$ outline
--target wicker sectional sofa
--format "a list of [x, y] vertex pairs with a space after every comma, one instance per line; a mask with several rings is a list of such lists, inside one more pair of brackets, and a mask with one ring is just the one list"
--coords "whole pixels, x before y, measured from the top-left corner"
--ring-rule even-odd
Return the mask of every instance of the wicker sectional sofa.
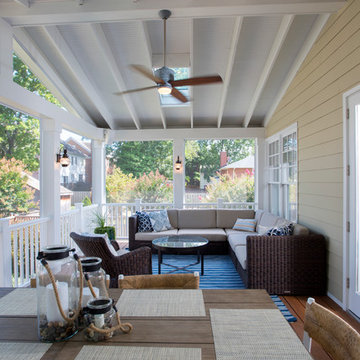
[[[167, 212], [173, 229], [160, 232], [149, 232], [141, 233], [137, 231], [137, 215], [129, 217], [129, 244], [130, 250], [146, 245], [151, 247], [151, 240], [162, 236], [177, 235], [201, 235], [210, 240], [204, 254], [222, 254], [229, 253], [239, 274], [247, 287], [252, 289], [263, 288], [272, 294], [311, 295], [320, 295], [326, 293], [326, 243], [323, 235], [310, 234], [308, 229], [296, 223], [293, 235], [283, 236], [269, 236], [260, 234], [266, 229], [284, 225], [286, 220], [261, 210], [200, 209], [196, 210], [178, 209], [172, 209]], [[250, 232], [232, 230], [237, 218], [257, 220], [256, 232]]]

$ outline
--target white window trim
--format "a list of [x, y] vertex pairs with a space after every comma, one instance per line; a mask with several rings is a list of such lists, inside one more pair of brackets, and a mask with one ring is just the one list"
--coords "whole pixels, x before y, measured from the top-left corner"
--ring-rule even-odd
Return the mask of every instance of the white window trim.
[[[282, 139], [287, 136], [295, 132], [298, 137], [298, 130], [297, 121], [291, 125], [287, 127], [273, 135], [265, 139], [265, 154], [266, 158], [265, 162], [266, 166], [266, 176], [265, 183], [266, 185], [264, 193], [264, 208], [269, 211], [270, 207], [269, 190], [268, 184], [280, 184], [279, 198], [279, 210], [280, 216], [284, 216], [284, 210], [283, 192], [282, 185], [285, 185], [282, 181], [282, 169], [283, 165], [282, 150]], [[279, 182], [269, 181], [270, 174], [268, 161], [269, 159], [269, 144], [276, 141], [279, 141], [279, 155], [280, 159], [279, 166], [280, 170], [279, 177]], [[298, 140], [297, 143], [297, 150], [296, 148], [297, 156], [297, 185], [298, 183]], [[296, 198], [296, 203], [298, 207], [298, 189], [297, 187]], [[296, 215], [296, 223], [298, 220], [298, 210], [297, 208]]]

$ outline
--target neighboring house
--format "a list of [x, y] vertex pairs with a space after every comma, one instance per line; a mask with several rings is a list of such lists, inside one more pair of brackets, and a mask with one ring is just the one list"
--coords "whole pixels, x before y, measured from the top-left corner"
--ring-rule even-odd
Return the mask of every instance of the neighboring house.
[[66, 187], [73, 189], [75, 183], [87, 183], [86, 174], [86, 160], [90, 157], [81, 151], [76, 148], [75, 146], [71, 145], [65, 141], [60, 141], [64, 149], [66, 149], [70, 160], [70, 165], [67, 167], [61, 167], [60, 174], [60, 183]]
[[[60, 186], [60, 204], [61, 212], [63, 212], [67, 211], [71, 209], [71, 198], [73, 194], [74, 193], [70, 190], [62, 186]], [[31, 189], [35, 190], [33, 199], [31, 200], [35, 203], [39, 203], [40, 199], [40, 184], [39, 180], [29, 174], [23, 173], [23, 175], [27, 177], [27, 184]]]
[[222, 167], [221, 167], [219, 171], [221, 175], [223, 175], [227, 174], [232, 177], [240, 177], [245, 174], [250, 173], [250, 174], [253, 172], [255, 163], [254, 160], [254, 156], [252, 155], [243, 159], [226, 165]]

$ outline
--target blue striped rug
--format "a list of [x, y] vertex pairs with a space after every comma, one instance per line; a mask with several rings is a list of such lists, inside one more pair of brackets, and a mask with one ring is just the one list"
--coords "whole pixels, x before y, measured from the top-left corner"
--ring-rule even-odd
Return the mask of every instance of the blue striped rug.
[[[227, 255], [205, 255], [204, 264], [204, 274], [200, 279], [200, 289], [244, 289], [246, 288], [241, 278], [237, 272], [232, 262], [231, 258]], [[162, 261], [177, 266], [184, 266], [188, 264], [196, 262], [197, 259], [195, 255], [175, 255], [165, 254]], [[272, 294], [271, 298], [287, 320], [291, 322], [298, 320], [290, 312], [282, 302], [278, 296]], [[152, 266], [153, 274], [158, 274], [158, 260], [157, 255], [154, 254], [152, 260]], [[174, 269], [162, 264], [161, 269], [161, 273], [166, 273]], [[201, 268], [200, 264], [188, 268], [188, 270], [200, 272]], [[183, 272], [185, 271], [177, 271], [177, 273]]]

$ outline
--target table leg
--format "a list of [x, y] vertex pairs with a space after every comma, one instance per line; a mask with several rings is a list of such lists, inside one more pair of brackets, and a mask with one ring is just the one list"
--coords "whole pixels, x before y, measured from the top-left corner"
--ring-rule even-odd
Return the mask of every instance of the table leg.
[[204, 275], [204, 254], [201, 254], [201, 275]]
[[161, 270], [162, 256], [161, 250], [158, 249], [158, 274], [161, 274]]

